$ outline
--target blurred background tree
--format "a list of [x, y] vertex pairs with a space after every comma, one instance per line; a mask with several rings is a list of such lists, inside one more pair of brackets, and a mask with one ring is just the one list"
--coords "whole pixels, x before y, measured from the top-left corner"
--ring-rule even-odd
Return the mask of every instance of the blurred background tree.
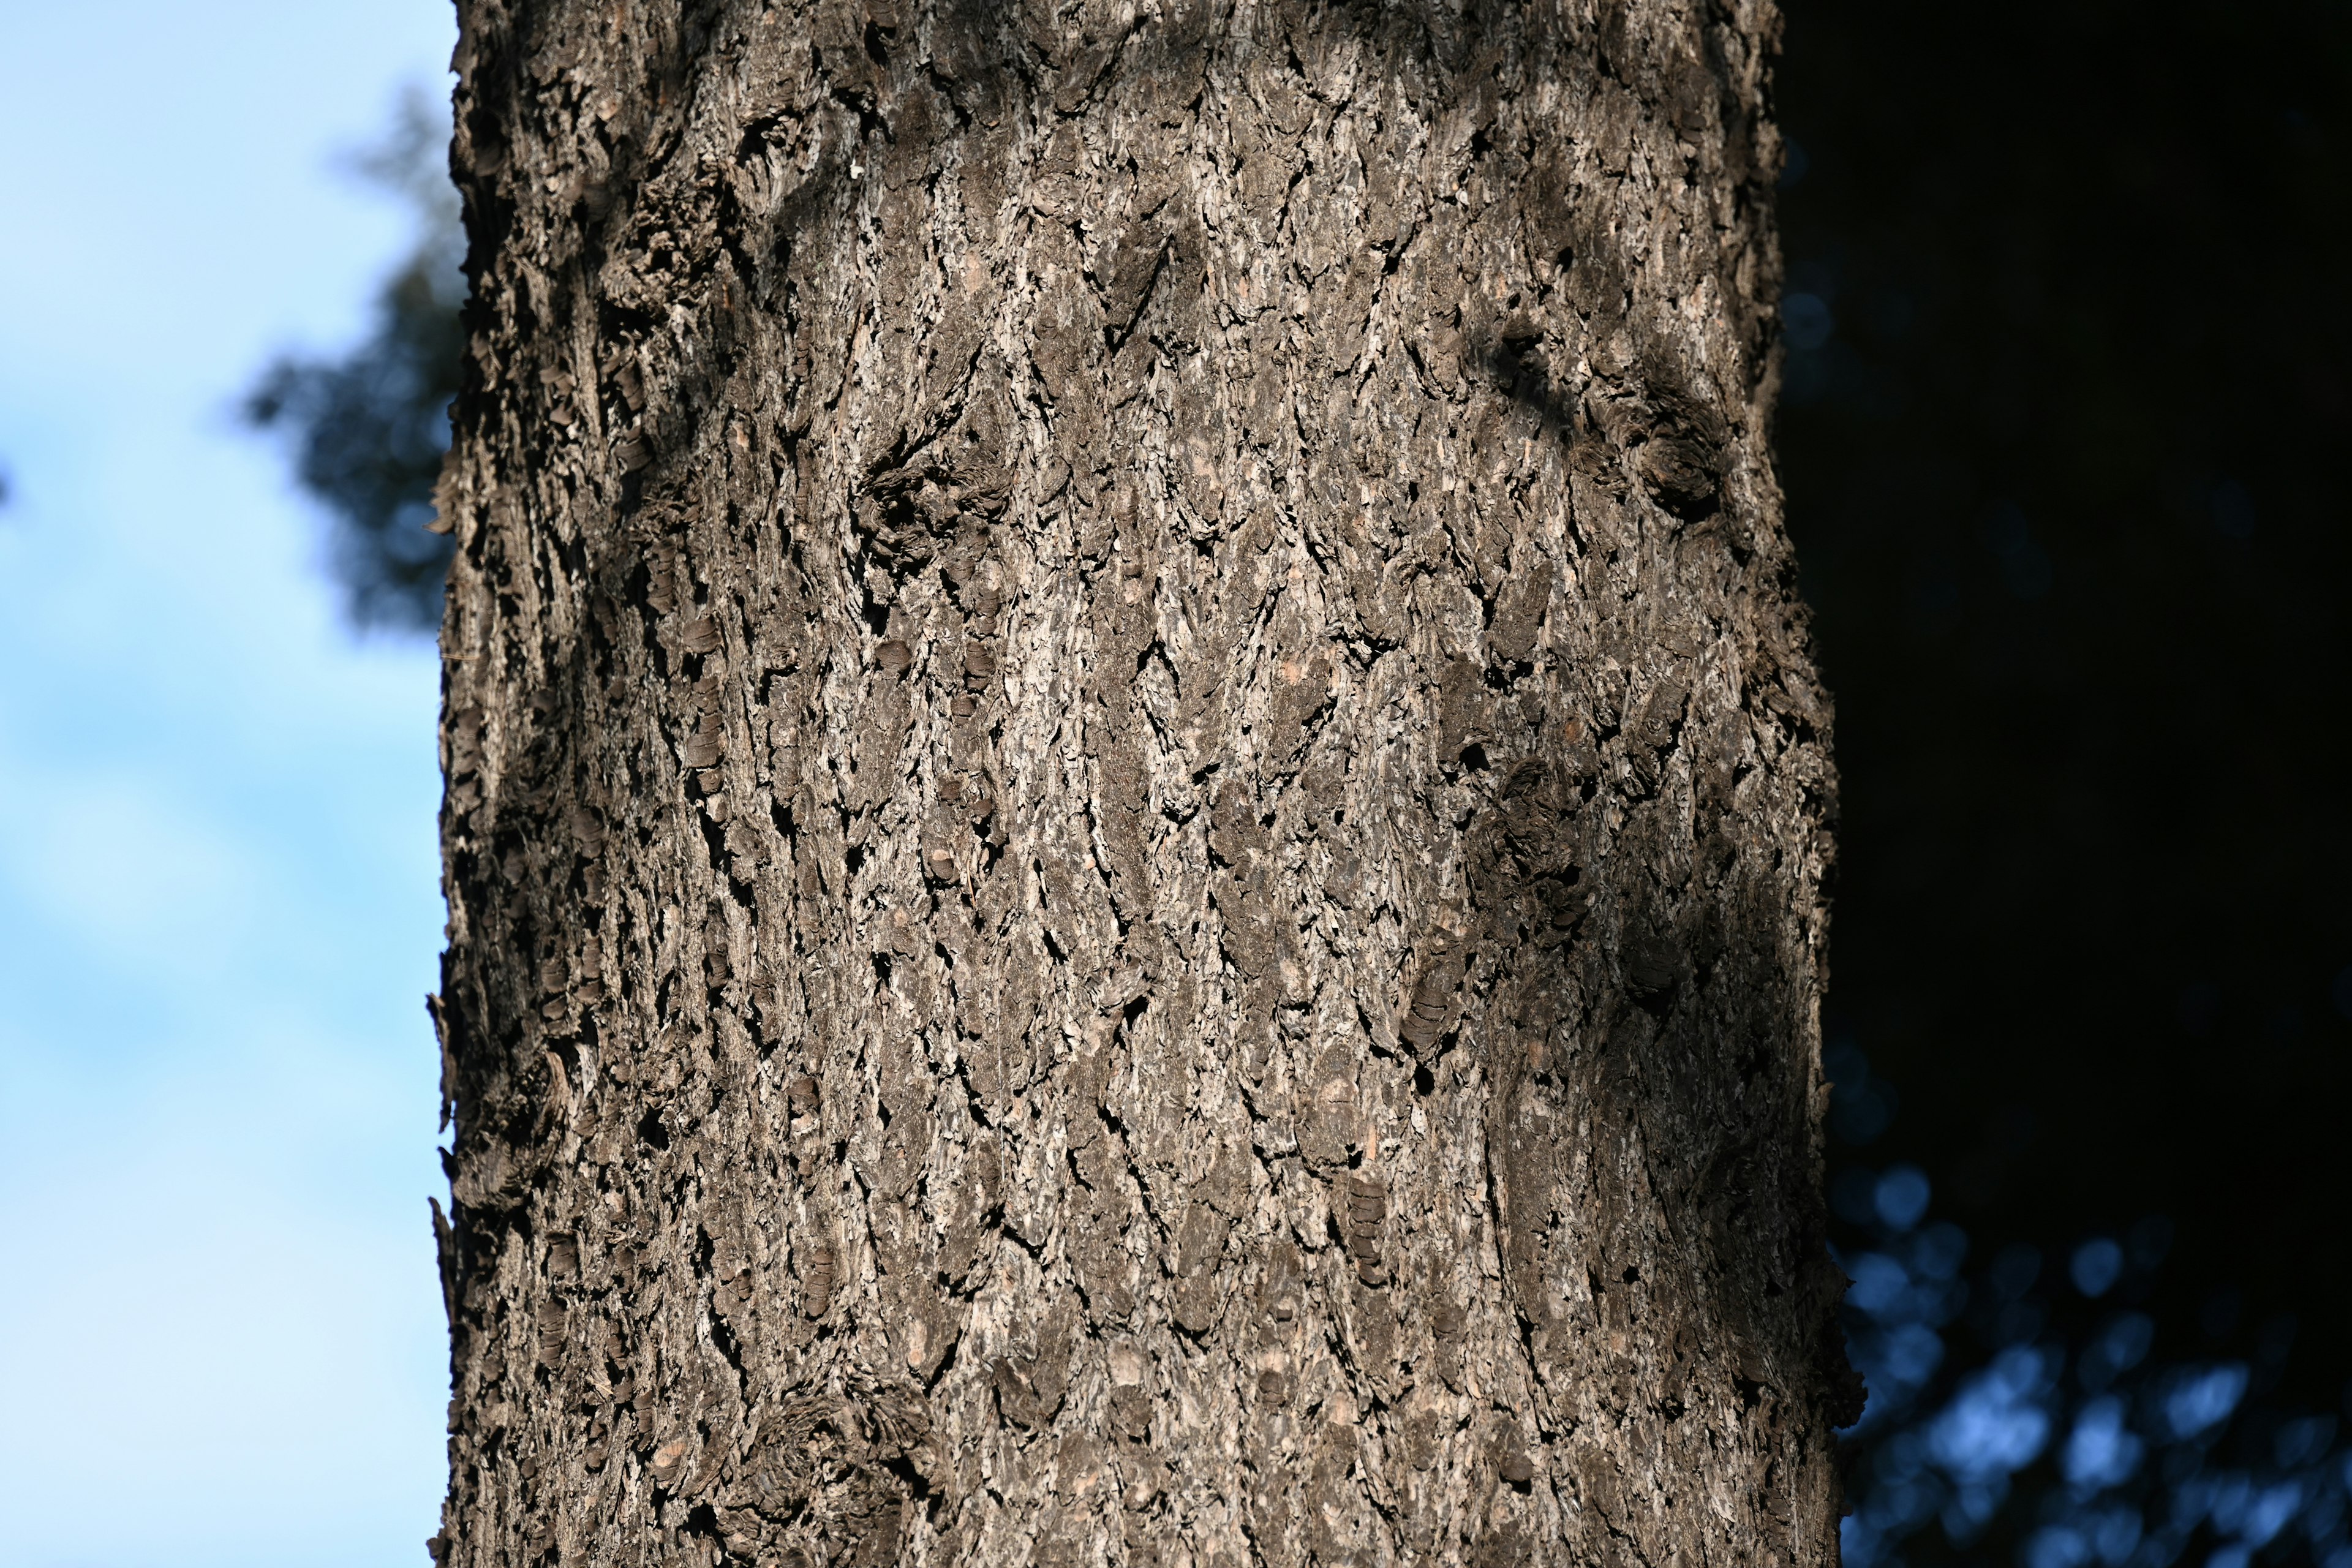
[[[2352, 445], [2352, 152], [2345, 120], [2352, 8], [2309, 0], [2160, 5], [2099, 0], [1940, 7], [1790, 0], [1780, 107], [1793, 143], [1784, 184], [1786, 373], [1780, 452], [1821, 651], [1836, 695], [1844, 802], [1829, 1032], [1832, 1203], [1870, 1409], [1850, 1436], [1850, 1563], [2021, 1562], [2031, 1568], [2307, 1561], [2350, 1568], [2340, 1415], [2352, 1367], [2352, 1255], [2342, 1243], [2352, 1179], [2340, 1129], [2352, 1100], [2352, 821], [2347, 804], [2352, 508], [2338, 471]], [[419, 246], [383, 288], [373, 333], [343, 359], [281, 361], [251, 396], [253, 418], [289, 436], [300, 478], [335, 517], [332, 560], [362, 623], [436, 625], [446, 543], [425, 531], [460, 355], [461, 247], [445, 169], [446, 113], [416, 100], [367, 172], [417, 206]]]
[[1779, 101], [1795, 146], [1784, 179], [1786, 374], [1779, 449], [1820, 650], [1836, 700], [1843, 811], [1831, 990], [1832, 1190], [1872, 1408], [1853, 1437], [1853, 1563], [2327, 1560], [2348, 1565], [2335, 1427], [2352, 1360], [2352, 1260], [2341, 1240], [2352, 1179], [2341, 1128], [2352, 1099], [2352, 819], [2346, 812], [2351, 534], [2340, 455], [2352, 448], [2345, 108], [2352, 11], [2298, 0], [2196, 5], [2069, 0], [1939, 7], [1790, 0]]
[[418, 225], [415, 248], [381, 287], [369, 335], [341, 357], [284, 356], [268, 368], [246, 398], [246, 415], [255, 426], [281, 432], [289, 441], [298, 479], [330, 514], [329, 560], [356, 624], [410, 630], [437, 627], [450, 543], [425, 528], [433, 516], [432, 489], [450, 437], [446, 412], [457, 389], [465, 336], [458, 315], [467, 293], [457, 198], [447, 174], [448, 109], [415, 89], [404, 99], [392, 131], [381, 145], [354, 160], [355, 173], [411, 205]]

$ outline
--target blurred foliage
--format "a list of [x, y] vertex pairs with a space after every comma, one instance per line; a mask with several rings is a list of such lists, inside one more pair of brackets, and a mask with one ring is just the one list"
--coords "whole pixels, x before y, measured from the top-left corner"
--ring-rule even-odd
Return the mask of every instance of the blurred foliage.
[[[1778, 447], [1820, 651], [1835, 700], [1843, 805], [1828, 1015], [1838, 1245], [1857, 1281], [1849, 1313], [1873, 1404], [1852, 1437], [1854, 1562], [2138, 1563], [2312, 1560], [2342, 1555], [2340, 1453], [2326, 1432], [2352, 1372], [2352, 1256], [2337, 1241], [2352, 1185], [2338, 1131], [2352, 1094], [2352, 733], [2341, 718], [2352, 678], [2352, 503], [2336, 471], [2352, 442], [2351, 9], [2302, 0], [2197, 5], [2082, 0], [1940, 7], [1790, 0], [1779, 106], [1794, 144], [1783, 187], [1786, 371]], [[1893, 1226], [1877, 1201], [1895, 1170], [1938, 1218]], [[2076, 1289], [2074, 1259], [2123, 1259], [2107, 1291]], [[2084, 1468], [2094, 1451], [2137, 1456], [2118, 1480]]]
[[[2346, 1525], [2352, 1462], [2334, 1415], [2278, 1396], [2293, 1324], [2273, 1319], [2246, 1360], [2210, 1353], [2213, 1322], [2160, 1325], [2150, 1312], [2176, 1229], [2159, 1215], [2056, 1248], [2018, 1239], [1980, 1250], [1957, 1224], [1932, 1215], [1932, 1183], [1916, 1165], [1898, 1163], [1881, 1171], [1847, 1163], [1832, 1184], [1831, 1200], [1843, 1237], [1838, 1259], [1853, 1281], [1845, 1303], [1851, 1352], [1871, 1392], [1864, 1418], [1845, 1435], [1850, 1513], [1843, 1532], [1846, 1568], [1935, 1562], [2016, 1563], [2026, 1568], [2164, 1568], [2186, 1559], [2222, 1568], [2294, 1561], [2352, 1568]], [[1850, 1044], [1832, 1052], [1839, 1120], [1853, 1116], [1870, 1098], [1869, 1067]]]
[[380, 289], [368, 336], [341, 357], [282, 357], [266, 372], [246, 399], [246, 416], [257, 426], [283, 432], [291, 448], [297, 478], [333, 519], [329, 556], [354, 620], [363, 626], [428, 630], [438, 626], [450, 541], [425, 530], [434, 514], [432, 491], [449, 437], [447, 409], [457, 392], [465, 339], [458, 314], [466, 295], [457, 198], [446, 171], [447, 112], [415, 91], [404, 100], [394, 131], [381, 146], [356, 161], [356, 173], [409, 204], [418, 222], [415, 249]]

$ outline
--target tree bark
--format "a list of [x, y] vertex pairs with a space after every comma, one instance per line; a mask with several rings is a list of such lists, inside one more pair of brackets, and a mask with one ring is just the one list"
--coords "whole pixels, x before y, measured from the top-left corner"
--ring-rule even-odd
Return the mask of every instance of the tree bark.
[[1767, 448], [1774, 343], [1767, 4], [1323, 7], [813, 0], [794, 5], [463, 0], [456, 162], [471, 233], [470, 366], [439, 501], [459, 545], [445, 626], [448, 954], [436, 1007], [457, 1127], [443, 1265], [454, 1334], [450, 1497], [435, 1555], [455, 1564], [1829, 1563], [1835, 1552], [1836, 1278], [1819, 1240], [1817, 1021], [1832, 777]]

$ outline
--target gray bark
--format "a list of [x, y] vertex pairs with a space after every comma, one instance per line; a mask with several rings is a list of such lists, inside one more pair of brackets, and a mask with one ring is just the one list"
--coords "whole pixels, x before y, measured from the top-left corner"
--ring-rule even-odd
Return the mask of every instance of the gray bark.
[[448, 952], [436, 1010], [457, 1124], [443, 1259], [454, 1336], [450, 1499], [435, 1553], [453, 1564], [1827, 1563], [1835, 1552], [1833, 1273], [1821, 1247], [1815, 1137], [1829, 765], [1767, 450], [1774, 286], [1764, 5], [1378, 8], [826, 0], [792, 5], [464, 0], [456, 159], [473, 241], [470, 367], [440, 501], [458, 545], [445, 627]]

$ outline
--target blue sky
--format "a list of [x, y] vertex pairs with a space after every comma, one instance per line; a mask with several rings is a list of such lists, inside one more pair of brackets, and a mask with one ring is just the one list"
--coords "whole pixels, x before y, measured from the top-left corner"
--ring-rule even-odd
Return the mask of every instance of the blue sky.
[[402, 254], [406, 215], [341, 173], [337, 156], [383, 131], [404, 81], [443, 94], [453, 22], [436, 0], [51, 5], [4, 0], [0, 18], [0, 452], [14, 494], [0, 516], [0, 1226], [6, 1237], [0, 1306], [0, 1560], [25, 1568], [424, 1564], [441, 1486], [446, 1355], [425, 1198], [437, 1190], [436, 1056], [422, 1007], [441, 939], [434, 837], [436, 668], [429, 647], [350, 634], [320, 569], [320, 529], [272, 448], [236, 427], [235, 398], [276, 349], [341, 345], [359, 335], [373, 284]]

